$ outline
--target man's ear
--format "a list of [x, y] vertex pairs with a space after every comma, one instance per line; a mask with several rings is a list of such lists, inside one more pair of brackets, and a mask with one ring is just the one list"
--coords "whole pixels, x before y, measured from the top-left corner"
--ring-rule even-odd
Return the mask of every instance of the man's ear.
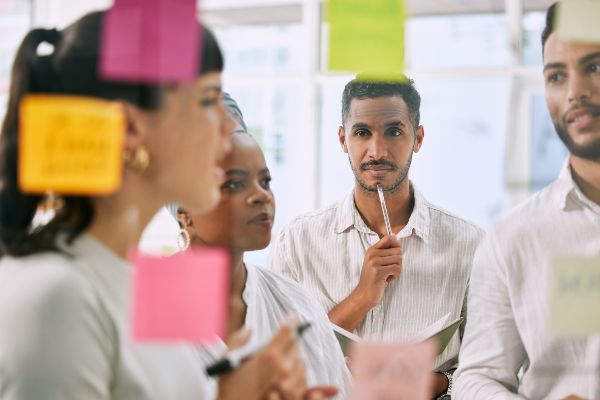
[[424, 130], [424, 126], [420, 125], [415, 132], [415, 141], [414, 145], [413, 150], [414, 153], [418, 153], [423, 143], [425, 133]]
[[193, 221], [190, 214], [184, 209], [180, 207], [179, 207], [177, 211], [177, 219], [180, 224], [183, 228], [193, 227]]
[[347, 154], [348, 152], [346, 141], [346, 137], [345, 132], [343, 125], [340, 125], [338, 129], [338, 136], [339, 142], [342, 148], [343, 152]]

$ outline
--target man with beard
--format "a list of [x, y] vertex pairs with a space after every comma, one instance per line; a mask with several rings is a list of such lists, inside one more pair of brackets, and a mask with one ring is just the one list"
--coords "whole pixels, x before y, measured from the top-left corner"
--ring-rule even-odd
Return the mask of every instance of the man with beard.
[[[542, 37], [546, 101], [557, 133], [569, 150], [569, 157], [558, 179], [512, 211], [495, 225], [476, 253], [471, 279], [467, 328], [460, 355], [461, 364], [457, 376], [454, 399], [551, 399], [600, 398], [600, 336], [562, 338], [551, 336], [546, 329], [550, 311], [548, 295], [552, 262], [556, 257], [573, 255], [598, 257], [600, 253], [600, 43], [588, 44], [563, 41], [554, 31], [555, 4], [549, 9]], [[590, 318], [595, 318], [596, 310], [590, 310]]]
[[[328, 207], [298, 217], [283, 229], [273, 244], [270, 260], [270, 268], [297, 281], [312, 293], [327, 311], [331, 321], [345, 329], [374, 340], [389, 341], [411, 337], [448, 313], [453, 320], [463, 314], [472, 258], [483, 231], [471, 223], [459, 218], [428, 202], [408, 178], [412, 155], [420, 150], [424, 139], [424, 129], [420, 124], [420, 98], [413, 81], [403, 76], [398, 82], [373, 82], [358, 78], [346, 84], [342, 99], [342, 124], [338, 131], [339, 141], [348, 158], [355, 177], [354, 190], [341, 201]], [[452, 373], [456, 366], [461, 337], [457, 334], [436, 361], [435, 395], [444, 394], [451, 386]], [[377, 184], [382, 184], [393, 235], [388, 237], [377, 191]]]

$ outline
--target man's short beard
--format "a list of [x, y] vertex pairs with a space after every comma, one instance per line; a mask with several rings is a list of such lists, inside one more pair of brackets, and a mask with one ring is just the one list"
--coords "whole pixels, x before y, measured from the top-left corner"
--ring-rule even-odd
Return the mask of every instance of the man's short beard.
[[[412, 160], [412, 153], [411, 151], [409, 158], [403, 167], [399, 170], [399, 174], [396, 180], [391, 184], [386, 186], [382, 184], [383, 191], [392, 193], [396, 193], [400, 188], [403, 183], [407, 177], [409, 172]], [[367, 193], [373, 193], [378, 191], [376, 185], [372, 186], [367, 185], [367, 183], [361, 179], [360, 175], [360, 171], [361, 170], [357, 171], [351, 160], [350, 155], [348, 158], [352, 170], [356, 180], [363, 191]]]
[[596, 162], [600, 162], [600, 139], [593, 142], [584, 146], [581, 146], [575, 143], [572, 138], [569, 134], [567, 129], [561, 122], [557, 122], [553, 121], [554, 126], [557, 133], [562, 142], [563, 142], [571, 154], [575, 156], [583, 159], [592, 161]]

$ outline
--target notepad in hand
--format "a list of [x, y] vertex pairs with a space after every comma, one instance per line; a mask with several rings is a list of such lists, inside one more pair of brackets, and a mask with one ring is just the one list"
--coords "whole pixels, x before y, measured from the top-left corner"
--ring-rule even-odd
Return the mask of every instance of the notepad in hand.
[[448, 313], [440, 319], [429, 326], [416, 335], [412, 341], [415, 342], [420, 342], [433, 339], [438, 344], [437, 353], [438, 355], [443, 352], [458, 329], [464, 320], [465, 319], [461, 317], [449, 323], [446, 323], [451, 313]]
[[344, 356], [349, 356], [350, 348], [352, 343], [357, 343], [362, 341], [362, 338], [344, 329], [333, 323], [330, 323], [333, 330], [336, 338], [340, 346]]

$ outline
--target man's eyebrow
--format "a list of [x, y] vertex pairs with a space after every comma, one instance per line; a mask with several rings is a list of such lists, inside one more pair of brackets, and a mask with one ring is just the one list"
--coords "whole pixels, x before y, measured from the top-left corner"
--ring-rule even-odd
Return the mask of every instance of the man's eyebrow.
[[581, 65], [586, 63], [594, 59], [600, 57], [600, 51], [598, 51], [589, 54], [581, 58], [578, 62]]
[[400, 120], [396, 120], [388, 122], [384, 125], [387, 127], [392, 126], [397, 126], [399, 125], [404, 127], [406, 125]]
[[359, 122], [356, 123], [352, 125], [352, 129], [357, 129], [361, 128], [368, 129], [369, 127], [369, 125], [365, 123]]
[[555, 62], [553, 63], [549, 63], [545, 65], [544, 66], [543, 70], [544, 72], [548, 69], [566, 68], [566, 64], [564, 63], [559, 62]]

